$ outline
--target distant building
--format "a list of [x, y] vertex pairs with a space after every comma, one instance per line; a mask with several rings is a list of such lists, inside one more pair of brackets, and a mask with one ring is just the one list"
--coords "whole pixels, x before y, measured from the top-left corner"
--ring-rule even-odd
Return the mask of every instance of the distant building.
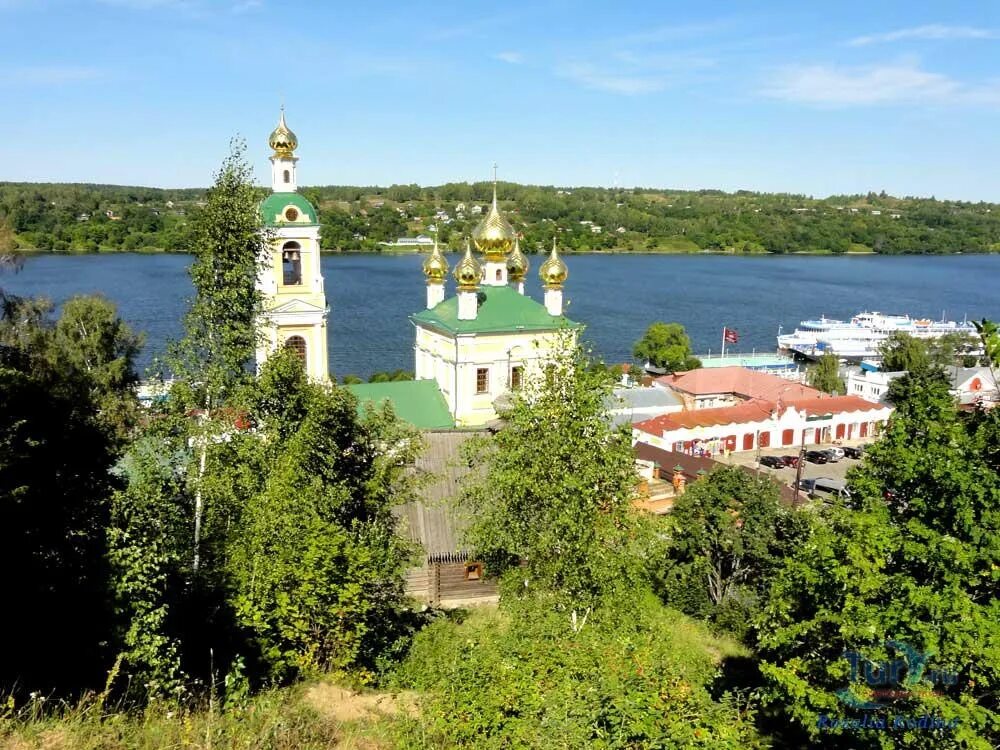
[[906, 374], [904, 371], [885, 372], [880, 370], [872, 363], [865, 361], [858, 367], [848, 368], [845, 383], [847, 395], [857, 396], [873, 403], [886, 403], [890, 382]]
[[686, 409], [701, 409], [737, 405], [748, 400], [761, 399], [772, 401], [823, 396], [822, 392], [800, 383], [795, 383], [779, 376], [753, 370], [743, 367], [726, 366], [714, 368], [704, 368], [662, 376], [654, 380], [654, 385], [675, 392], [682, 400]]
[[616, 387], [605, 403], [608, 415], [613, 425], [631, 424], [664, 414], [684, 410], [683, 400], [677, 395], [668, 389], [648, 387]]
[[966, 406], [975, 405], [991, 408], [1000, 403], [1000, 390], [989, 367], [974, 367], [970, 368], [951, 366], [946, 369], [946, 376], [952, 387], [951, 392], [956, 398], [960, 404]]

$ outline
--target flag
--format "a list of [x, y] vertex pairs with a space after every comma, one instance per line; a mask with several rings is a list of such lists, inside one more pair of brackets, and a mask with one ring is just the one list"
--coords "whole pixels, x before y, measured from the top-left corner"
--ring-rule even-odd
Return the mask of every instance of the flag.
[[738, 343], [739, 338], [738, 333], [734, 330], [730, 329], [726, 327], [724, 330], [724, 342], [732, 344]]

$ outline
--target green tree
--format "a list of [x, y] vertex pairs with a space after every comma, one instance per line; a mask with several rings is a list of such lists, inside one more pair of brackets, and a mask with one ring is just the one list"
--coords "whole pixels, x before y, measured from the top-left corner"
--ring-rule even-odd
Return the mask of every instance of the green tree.
[[655, 367], [664, 369], [669, 372], [691, 370], [701, 366], [701, 361], [692, 355], [690, 340], [681, 324], [657, 322], [650, 325], [641, 339], [633, 346], [633, 355], [641, 362], [647, 362]]
[[245, 143], [233, 140], [230, 151], [205, 197], [205, 205], [193, 222], [190, 234], [190, 250], [196, 256], [189, 273], [196, 293], [185, 319], [185, 337], [174, 349], [171, 366], [191, 384], [199, 383], [201, 407], [211, 410], [219, 406], [247, 379], [256, 344], [255, 321], [260, 311], [261, 298], [255, 284], [268, 238], [262, 227], [258, 211], [259, 198], [253, 183], [253, 172], [245, 157]]
[[[248, 438], [244, 448], [262, 452], [259, 459], [248, 462], [264, 470], [258, 485], [250, 487], [227, 553], [234, 589], [234, 608], [241, 623], [251, 631], [272, 677], [281, 679], [318, 670], [373, 669], [398, 636], [395, 630], [403, 608], [403, 567], [411, 551], [394, 532], [396, 523], [390, 508], [411, 499], [412, 485], [404, 471], [421, 446], [418, 435], [384, 410], [359, 420], [355, 398], [340, 388], [331, 390], [308, 383], [298, 361], [289, 353], [270, 358], [256, 386], [248, 390], [250, 417], [263, 432]], [[234, 440], [225, 452], [239, 453], [240, 447]]]
[[[818, 518], [810, 537], [787, 561], [771, 589], [768, 605], [759, 622], [761, 669], [767, 680], [766, 699], [790, 718], [813, 743], [828, 746], [836, 742], [853, 747], [942, 747], [991, 748], [1000, 734], [997, 689], [1000, 679], [1000, 573], [1000, 476], [983, 436], [992, 434], [955, 408], [945, 379], [930, 369], [911, 372], [908, 387], [895, 402], [896, 410], [882, 438], [869, 449], [862, 464], [849, 475], [856, 507], [830, 507]], [[956, 678], [934, 683], [930, 671], [919, 684], [904, 684], [912, 691], [889, 712], [933, 716], [958, 723], [949, 731], [857, 732], [842, 727], [820, 731], [820, 716], [859, 720], [864, 713], [852, 706], [872, 699], [871, 686], [852, 679], [846, 652], [855, 651], [876, 662], [897, 657], [908, 650], [929, 660], [927, 666]], [[909, 669], [914, 681], [920, 676], [910, 655]]]
[[630, 504], [637, 480], [628, 429], [611, 429], [605, 415], [604, 401], [611, 387], [606, 379], [589, 367], [586, 355], [577, 347], [548, 365], [546, 376], [530, 380], [501, 415], [505, 426], [493, 437], [473, 444], [471, 461], [484, 466], [484, 472], [474, 475], [465, 493], [475, 517], [468, 539], [487, 561], [488, 573], [501, 574], [523, 559], [525, 568], [517, 568], [510, 591], [542, 592], [555, 598], [557, 606], [573, 613], [573, 621], [614, 589], [636, 583], [635, 536], [639, 522]]
[[815, 365], [809, 370], [808, 378], [809, 386], [833, 395], [845, 394], [846, 390], [844, 382], [840, 375], [840, 367], [839, 358], [831, 353], [827, 353], [817, 361]]
[[889, 372], [898, 371], [911, 371], [927, 369], [932, 364], [926, 343], [904, 332], [893, 332], [879, 345], [879, 354], [882, 359], [882, 369]]
[[662, 522], [667, 539], [666, 564], [658, 575], [661, 590], [668, 602], [691, 615], [712, 620], [733, 632], [742, 635], [758, 609], [782, 560], [791, 553], [804, 531], [802, 515], [782, 505], [777, 485], [770, 478], [755, 476], [738, 467], [724, 467], [691, 484]]

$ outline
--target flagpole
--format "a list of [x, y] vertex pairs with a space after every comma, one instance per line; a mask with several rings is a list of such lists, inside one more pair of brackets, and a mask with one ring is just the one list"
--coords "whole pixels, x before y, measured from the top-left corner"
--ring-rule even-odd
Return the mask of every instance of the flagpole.
[[722, 336], [721, 357], [724, 358], [725, 356], [726, 331], [726, 327], [723, 328]]

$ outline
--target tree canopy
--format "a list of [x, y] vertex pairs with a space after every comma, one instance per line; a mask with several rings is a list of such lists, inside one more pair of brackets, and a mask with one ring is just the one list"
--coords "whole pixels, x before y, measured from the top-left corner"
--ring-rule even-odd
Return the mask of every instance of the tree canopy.
[[690, 340], [681, 324], [675, 323], [655, 322], [649, 326], [641, 339], [633, 346], [633, 356], [642, 363], [648, 363], [653, 366], [670, 372], [691, 370], [700, 367], [701, 363], [692, 353]]

